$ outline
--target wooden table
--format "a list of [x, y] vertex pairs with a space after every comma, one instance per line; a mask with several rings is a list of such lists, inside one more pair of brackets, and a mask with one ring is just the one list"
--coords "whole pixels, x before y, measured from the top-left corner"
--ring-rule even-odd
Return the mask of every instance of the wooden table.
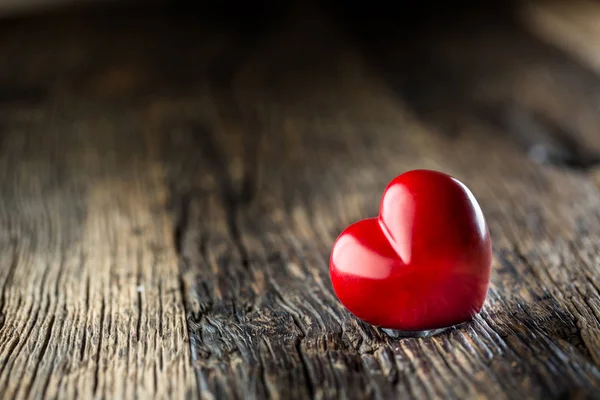
[[[7, 20], [0, 23], [0, 396], [6, 398], [282, 398], [597, 398], [600, 386], [600, 5], [580, 2], [521, 4], [514, 14], [503, 9], [463, 11], [417, 19], [410, 13], [369, 24], [324, 7], [288, 7], [260, 18], [228, 24], [208, 13], [91, 13]], [[413, 167], [437, 169], [457, 176], [473, 190], [486, 214], [494, 244], [492, 283], [484, 310], [469, 324], [429, 339], [394, 339], [352, 317], [336, 300], [328, 276], [329, 250], [335, 238], [348, 223], [376, 214], [379, 197], [388, 180]]]

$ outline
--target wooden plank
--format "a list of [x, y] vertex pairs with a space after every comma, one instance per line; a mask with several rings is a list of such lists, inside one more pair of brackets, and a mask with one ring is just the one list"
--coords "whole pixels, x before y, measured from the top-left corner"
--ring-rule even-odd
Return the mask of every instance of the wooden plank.
[[0, 337], [0, 393], [7, 398], [52, 397], [69, 398], [155, 396], [162, 398], [180, 398], [196, 388], [191, 366], [187, 331], [178, 276], [177, 258], [172, 245], [170, 220], [164, 210], [167, 192], [163, 183], [161, 165], [153, 158], [156, 144], [130, 133], [135, 124], [112, 113], [109, 121], [94, 113], [88, 114], [82, 109], [70, 108], [76, 118], [49, 112], [25, 129], [7, 128], [2, 135], [1, 167], [2, 199], [0, 210], [2, 265], [0, 279], [3, 291]]
[[[215, 27], [195, 16], [69, 18], [11, 22], [0, 37], [0, 125], [0, 288], [0, 391], [5, 397], [314, 398], [529, 398], [595, 396], [600, 390], [600, 312], [597, 253], [600, 230], [600, 184], [594, 176], [595, 162], [580, 148], [596, 149], [591, 131], [568, 124], [546, 100], [548, 93], [563, 93], [560, 84], [519, 97], [519, 81], [536, 88], [526, 79], [547, 66], [550, 75], [591, 82], [595, 73], [528, 34], [506, 14], [487, 25], [483, 19], [462, 34], [490, 28], [471, 51], [454, 38], [410, 27], [427, 50], [406, 46], [401, 36], [370, 36], [371, 52], [360, 45], [368, 31], [348, 32], [327, 13], [300, 6], [238, 29]], [[494, 241], [494, 271], [487, 306], [474, 321], [442, 335], [425, 339], [393, 339], [352, 317], [335, 299], [328, 277], [329, 248], [338, 233], [351, 222], [376, 214], [379, 197], [388, 180], [411, 168], [432, 168], [452, 173], [471, 187], [485, 211]], [[561, 156], [541, 164], [527, 153], [538, 138]], [[541, 126], [543, 132], [522, 148], [523, 116]], [[507, 136], [507, 111], [518, 121], [520, 131]], [[530, 51], [540, 57], [535, 63], [521, 65], [519, 56]], [[564, 123], [569, 129], [558, 136], [545, 132]], [[577, 87], [568, 99], [590, 98]], [[482, 95], [470, 97], [468, 90], [482, 84]], [[483, 53], [486, 41], [504, 46]], [[418, 82], [417, 93], [405, 82], [412, 77]], [[448, 130], [445, 118], [459, 116]]]

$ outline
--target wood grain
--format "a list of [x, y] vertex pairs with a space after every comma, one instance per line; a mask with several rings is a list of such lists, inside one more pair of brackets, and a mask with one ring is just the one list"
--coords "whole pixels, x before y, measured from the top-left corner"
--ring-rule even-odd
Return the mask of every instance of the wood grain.
[[[390, 35], [385, 19], [373, 26], [353, 15], [336, 15], [327, 7], [292, 6], [262, 13], [257, 20], [215, 24], [213, 14], [92, 15], [16, 20], [0, 27], [0, 255], [0, 394], [6, 398], [445, 398], [597, 398], [600, 394], [600, 181], [596, 159], [600, 147], [593, 113], [599, 80], [593, 66], [550, 45], [511, 11], [461, 10], [464, 21], [458, 34], [428, 17], [397, 32], [415, 32], [409, 43], [402, 34]], [[336, 299], [328, 278], [329, 250], [337, 234], [351, 222], [376, 214], [379, 196], [389, 179], [411, 168], [431, 168], [449, 172], [470, 186], [486, 214], [494, 243], [493, 280], [484, 310], [475, 320], [431, 339], [393, 339], [351, 316]], [[571, 117], [554, 111], [562, 104], [571, 108]], [[523, 55], [533, 54], [532, 62], [521, 62]]]
[[[30, 133], [20, 129], [5, 131], [2, 140], [2, 285], [3, 289], [0, 367], [0, 391], [9, 397], [89, 397], [93, 395], [111, 397], [129, 397], [135, 393], [182, 397], [193, 383], [187, 332], [178, 277], [177, 259], [170, 240], [170, 221], [162, 210], [167, 193], [162, 182], [160, 165], [148, 157], [152, 152], [139, 151], [140, 139], [127, 134], [127, 119], [106, 121], [96, 116], [83, 117], [82, 109], [76, 122], [53, 115], [42, 116], [42, 125], [29, 127]], [[113, 144], [128, 136], [130, 140], [115, 148]], [[81, 137], [77, 133], [80, 129], [91, 134]]]

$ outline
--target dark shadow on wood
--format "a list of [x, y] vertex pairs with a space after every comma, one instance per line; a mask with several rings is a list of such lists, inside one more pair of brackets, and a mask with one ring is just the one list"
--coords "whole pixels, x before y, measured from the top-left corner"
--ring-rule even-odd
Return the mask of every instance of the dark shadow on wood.
[[[364, 7], [350, 3], [338, 4], [331, 9], [335, 19], [362, 51], [364, 59], [401, 99], [407, 103], [421, 120], [436, 131], [449, 137], [459, 135], [460, 127], [471, 122], [488, 125], [497, 135], [510, 135], [535, 161], [563, 167], [586, 170], [600, 163], [600, 154], [589, 149], [572, 132], [518, 102], [509, 86], [499, 93], [496, 99], [478, 98], [477, 93], [482, 87], [507, 82], [510, 86], [510, 74], [528, 61], [559, 67], [580, 82], [592, 93], [600, 93], [600, 79], [595, 73], [569, 57], [556, 48], [543, 42], [525, 30], [517, 19], [512, 1], [481, 5], [466, 2], [444, 6], [427, 3], [394, 11], [380, 2]], [[530, 131], [535, 123], [535, 132]]]

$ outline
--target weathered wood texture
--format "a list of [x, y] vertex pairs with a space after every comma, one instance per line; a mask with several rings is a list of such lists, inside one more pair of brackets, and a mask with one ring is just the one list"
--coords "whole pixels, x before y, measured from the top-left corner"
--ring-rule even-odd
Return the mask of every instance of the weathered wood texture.
[[[9, 398], [310, 398], [594, 398], [600, 394], [600, 179], [597, 163], [600, 152], [600, 79], [589, 49], [600, 42], [597, 36], [578, 48], [553, 39], [581, 37], [580, 24], [555, 24], [562, 14], [551, 4], [521, 8], [516, 15], [500, 10], [456, 14], [422, 20], [369, 23], [327, 8], [291, 7], [227, 25], [193, 14], [74, 16], [3, 21], [0, 27], [0, 397]], [[376, 214], [380, 193], [391, 178], [410, 168], [437, 168], [459, 177], [475, 192], [486, 214], [494, 243], [493, 279], [485, 309], [474, 321], [435, 338], [393, 339], [352, 317], [335, 299], [328, 277], [328, 252], [337, 234], [349, 223]], [[556, 35], [558, 25], [569, 32]]]

